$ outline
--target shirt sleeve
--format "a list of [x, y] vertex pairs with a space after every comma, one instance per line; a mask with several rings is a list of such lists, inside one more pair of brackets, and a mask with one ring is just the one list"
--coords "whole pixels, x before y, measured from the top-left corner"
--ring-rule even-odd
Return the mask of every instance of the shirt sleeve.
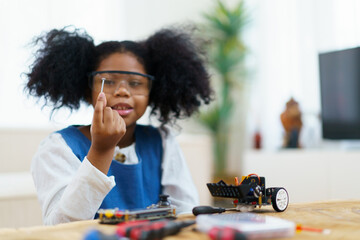
[[193, 208], [194, 207], [199, 205], [199, 198], [197, 190], [194, 184], [183, 154], [181, 149], [176, 139], [174, 134], [170, 131], [166, 134], [164, 131], [160, 130], [161, 135], [163, 140], [163, 157], [162, 170], [163, 168], [161, 183], [163, 187], [163, 193], [169, 195], [169, 199], [176, 208], [178, 214], [185, 213], [191, 213]]
[[44, 224], [49, 225], [68, 222], [72, 221], [93, 219], [104, 198], [115, 185], [114, 176], [108, 177], [92, 165], [85, 156], [82, 162], [77, 158], [59, 133], [53, 133], [45, 139], [41, 143], [36, 154], [34, 155], [31, 166], [31, 171], [37, 192], [38, 197], [42, 210]]

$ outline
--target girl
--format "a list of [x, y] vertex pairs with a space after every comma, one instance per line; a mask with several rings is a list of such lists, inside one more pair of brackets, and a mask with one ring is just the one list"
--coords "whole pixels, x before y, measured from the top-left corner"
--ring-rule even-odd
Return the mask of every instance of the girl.
[[[88, 126], [72, 126], [53, 133], [43, 141], [33, 159], [31, 169], [43, 213], [44, 224], [54, 224], [78, 220], [93, 219], [99, 208], [114, 208], [127, 209], [144, 208], [159, 201], [159, 194], [168, 194], [172, 203], [177, 209], [177, 213], [188, 212], [198, 203], [198, 196], [181, 151], [173, 135], [166, 129], [166, 125], [181, 117], [190, 117], [202, 103], [209, 104], [212, 92], [209, 82], [209, 76], [205, 68], [201, 53], [188, 34], [170, 29], [161, 30], [142, 42], [124, 41], [111, 41], [95, 46], [91, 37], [78, 29], [72, 30], [52, 30], [34, 42], [42, 44], [36, 55], [36, 59], [28, 75], [27, 90], [31, 95], [44, 98], [47, 105], [52, 104], [53, 111], [62, 107], [67, 107], [71, 110], [78, 109], [82, 101], [94, 106], [93, 122]], [[151, 110], [151, 115], [156, 115], [161, 123], [159, 128], [137, 125], [137, 121], [144, 113], [148, 105]]]

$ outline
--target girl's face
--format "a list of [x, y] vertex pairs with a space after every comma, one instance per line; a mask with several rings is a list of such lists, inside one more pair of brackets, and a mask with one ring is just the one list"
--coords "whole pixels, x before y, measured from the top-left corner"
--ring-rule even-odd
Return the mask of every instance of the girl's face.
[[[118, 112], [120, 116], [124, 119], [127, 128], [135, 126], [136, 122], [145, 112], [148, 105], [150, 90], [147, 91], [138, 87], [142, 81], [152, 81], [140, 75], [103, 73], [94, 76], [93, 80], [92, 97], [92, 105], [95, 106], [96, 100], [101, 90], [102, 84], [102, 79], [106, 77], [103, 88], [107, 101], [107, 106]], [[146, 74], [144, 67], [132, 53], [113, 53], [99, 63], [100, 64], [96, 71], [123, 71], [134, 72], [142, 74]]]

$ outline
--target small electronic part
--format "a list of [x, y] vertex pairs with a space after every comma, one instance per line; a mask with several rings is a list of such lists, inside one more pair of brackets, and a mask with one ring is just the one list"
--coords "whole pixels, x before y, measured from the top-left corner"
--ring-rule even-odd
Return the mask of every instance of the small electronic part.
[[101, 81], [102, 79], [101, 91], [99, 92], [103, 92], [104, 83], [106, 79], [107, 78], [102, 78]]
[[111, 209], [99, 209], [98, 211], [100, 223], [105, 224], [116, 224], [136, 220], [154, 220], [164, 218], [172, 218], [172, 219], [176, 218], [176, 208], [169, 203], [168, 199], [169, 195], [160, 195], [160, 200], [158, 204], [154, 204], [150, 206], [145, 209], [131, 210], [121, 210], [117, 208]]
[[315, 232], [328, 235], [329, 233], [330, 235], [331, 231], [330, 229], [326, 229], [310, 227], [304, 226], [300, 224], [297, 224], [296, 226], [296, 230], [297, 232], [306, 231]]

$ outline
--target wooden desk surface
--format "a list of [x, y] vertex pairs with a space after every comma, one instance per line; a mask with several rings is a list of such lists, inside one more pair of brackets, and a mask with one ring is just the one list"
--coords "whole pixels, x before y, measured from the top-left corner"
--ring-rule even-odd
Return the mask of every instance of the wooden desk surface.
[[[359, 239], [360, 235], [360, 200], [351, 200], [347, 201], [336, 201], [309, 203], [290, 204], [287, 210], [282, 213], [276, 213], [269, 205], [260, 209], [256, 209], [254, 213], [269, 215], [293, 221], [298, 224], [305, 226], [316, 228], [323, 228], [330, 229], [331, 233], [327, 235], [314, 232], [308, 232], [304, 231], [296, 234], [292, 239]], [[107, 234], [114, 233], [116, 226], [99, 224], [96, 220], [89, 220], [56, 225], [57, 226], [45, 226], [11, 229], [0, 229], [0, 239], [18, 240], [29, 239], [72, 239], [79, 240], [83, 239], [85, 233], [91, 229], [97, 229]], [[178, 235], [165, 238], [166, 240], [189, 239], [209, 239], [205, 234], [193, 231], [193, 227], [189, 227], [182, 230]], [[193, 215], [183, 215], [178, 219], [194, 219]]]

